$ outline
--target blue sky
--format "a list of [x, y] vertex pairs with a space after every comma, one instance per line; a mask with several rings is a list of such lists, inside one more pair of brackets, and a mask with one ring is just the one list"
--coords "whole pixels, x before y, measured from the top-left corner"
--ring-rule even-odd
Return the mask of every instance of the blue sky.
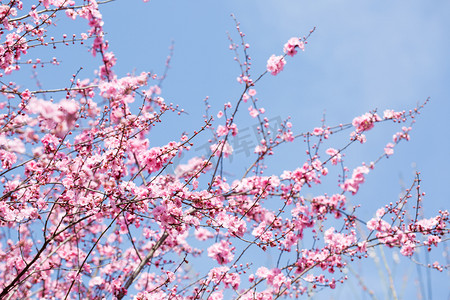
[[[179, 116], [167, 116], [163, 128], [156, 128], [151, 143], [160, 144], [179, 137], [182, 131], [198, 129], [204, 112], [203, 99], [208, 95], [214, 112], [221, 108], [224, 102], [236, 102], [242, 88], [236, 81], [239, 70], [228, 47], [227, 32], [237, 38], [230, 12], [235, 14], [250, 46], [253, 65], [252, 73], [255, 78], [265, 70], [267, 59], [273, 54], [281, 55], [284, 43], [291, 37], [306, 35], [312, 27], [317, 27], [305, 51], [288, 60], [285, 70], [276, 77], [266, 75], [257, 87], [259, 105], [265, 107], [269, 118], [285, 118], [290, 116], [296, 132], [308, 131], [320, 125], [324, 109], [328, 126], [351, 122], [354, 117], [375, 109], [381, 112], [389, 108], [397, 110], [412, 109], [427, 98], [432, 97], [414, 126], [410, 142], [398, 145], [394, 156], [381, 162], [367, 178], [367, 182], [352, 202], [363, 204], [362, 210], [369, 218], [375, 209], [398, 198], [402, 179], [407, 187], [411, 184], [416, 169], [421, 172], [422, 188], [427, 194], [424, 207], [425, 216], [430, 217], [439, 209], [448, 209], [450, 174], [449, 102], [450, 54], [450, 2], [446, 1], [279, 1], [257, 0], [235, 1], [194, 1], [174, 0], [142, 2], [138, 0], [119, 0], [102, 6], [102, 11], [110, 47], [118, 59], [116, 71], [119, 76], [134, 72], [151, 71], [161, 74], [171, 41], [176, 45], [168, 76], [164, 83], [162, 96], [169, 102], [177, 103], [190, 114]], [[395, 132], [391, 126], [384, 125], [368, 134], [369, 144], [353, 147], [348, 154], [346, 164], [351, 168], [376, 159]], [[69, 76], [81, 66], [86, 68], [80, 76], [90, 77], [90, 56], [77, 48], [67, 50], [60, 68], [42, 80], [52, 87], [58, 87], [68, 82]], [[302, 142], [280, 149], [281, 154], [270, 165], [270, 170], [276, 173], [303, 161], [305, 146]], [[418, 296], [418, 290], [416, 266], [402, 259], [401, 265], [392, 264], [399, 287], [407, 274], [408, 282], [405, 298]], [[357, 288], [357, 280], [351, 280], [331, 294], [325, 291], [313, 299], [370, 299]], [[376, 292], [380, 299], [386, 298], [373, 264], [355, 264], [354, 268], [360, 273], [368, 286]], [[433, 299], [449, 298], [448, 273], [432, 274]], [[63, 19], [59, 29], [71, 34], [71, 22]], [[347, 135], [333, 140], [335, 146], [344, 145]], [[249, 158], [242, 154], [235, 157], [237, 163], [249, 162]], [[242, 128], [250, 128], [253, 124], [248, 119], [241, 124]], [[336, 190], [336, 180], [331, 178], [329, 188]], [[444, 262], [443, 256], [437, 253], [434, 258]], [[388, 258], [392, 257], [392, 251], [385, 251]], [[50, 51], [42, 55], [55, 56]], [[247, 114], [245, 106], [241, 113]], [[235, 172], [242, 171], [237, 166]]]

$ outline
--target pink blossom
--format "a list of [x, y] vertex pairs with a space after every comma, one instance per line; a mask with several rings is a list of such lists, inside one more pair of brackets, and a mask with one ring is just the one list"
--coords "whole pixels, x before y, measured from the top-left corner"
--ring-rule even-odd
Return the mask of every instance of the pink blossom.
[[377, 210], [376, 213], [377, 218], [381, 219], [386, 213], [386, 212], [384, 208], [381, 208]]
[[92, 287], [96, 286], [100, 285], [104, 283], [104, 280], [99, 276], [95, 276], [97, 277], [93, 277], [89, 282], [89, 287], [94, 288]]
[[30, 99], [31, 95], [31, 93], [27, 88], [25, 91], [21, 93], [21, 96], [23, 100], [27, 100]]
[[151, 86], [149, 90], [149, 91], [150, 96], [152, 94], [160, 95], [161, 93], [161, 88], [157, 85], [153, 85], [155, 86]]
[[338, 162], [340, 162], [342, 157], [339, 151], [333, 148], [328, 148], [325, 153], [331, 156], [331, 162], [333, 165], [337, 165]]
[[353, 119], [352, 124], [355, 128], [356, 129], [356, 133], [359, 133], [370, 130], [374, 127], [374, 123], [377, 122], [381, 121], [381, 118], [375, 113], [367, 113], [363, 115]]
[[214, 155], [216, 156], [220, 156], [222, 152], [225, 157], [229, 157], [233, 152], [233, 149], [231, 145], [227, 142], [219, 141], [219, 143], [214, 144], [210, 146], [210, 150], [213, 151]]
[[318, 136], [319, 136], [324, 132], [323, 128], [316, 127], [316, 129], [315, 127], [312, 134]]
[[261, 267], [256, 271], [256, 275], [261, 278], [266, 278], [270, 273], [269, 269], [268, 269], [265, 267]]
[[344, 184], [341, 184], [341, 188], [345, 191], [349, 191], [350, 192], [354, 195], [357, 193], [361, 184], [364, 183], [365, 179], [364, 175], [369, 173], [369, 168], [365, 166], [360, 166], [353, 170], [352, 178], [350, 179], [345, 180]]
[[384, 149], [385, 154], [388, 156], [392, 155], [394, 153], [394, 149], [393, 149], [395, 145], [391, 143], [388, 143]]
[[207, 240], [208, 239], [213, 238], [214, 236], [210, 231], [202, 227], [200, 227], [195, 230], [195, 236], [198, 240], [203, 241]]
[[334, 227], [330, 227], [325, 233], [325, 243], [326, 243], [333, 249], [337, 249], [340, 251], [344, 251], [352, 245], [356, 243], [356, 241], [355, 232], [351, 232], [351, 233], [347, 235], [339, 233], [336, 233]]
[[283, 133], [281, 137], [281, 139], [287, 142], [291, 142], [295, 140], [294, 139], [293, 132], [290, 130], [288, 130], [284, 132]]
[[228, 129], [231, 130], [232, 134], [232, 136], [236, 136], [238, 133], [238, 128], [236, 124], [237, 123], [234, 123], [230, 125], [229, 124]]
[[432, 218], [428, 219], [422, 219], [416, 222], [416, 226], [419, 227], [419, 230], [424, 230], [422, 229], [429, 230], [430, 230], [434, 228], [438, 223], [439, 222], [437, 218]]
[[298, 53], [297, 52], [296, 48], [298, 48], [304, 51], [304, 43], [298, 38], [294, 37], [290, 39], [289, 39], [287, 43], [284, 46], [284, 50], [283, 48], [284, 53], [285, 53], [290, 56], [293, 56]]
[[252, 231], [252, 235], [263, 241], [268, 242], [273, 237], [273, 233], [265, 228], [268, 226], [267, 222], [262, 222]]
[[55, 151], [60, 144], [58, 138], [51, 134], [46, 134], [41, 140], [42, 143], [47, 154]]
[[15, 162], [17, 161], [17, 157], [14, 153], [0, 149], [0, 160], [2, 164], [2, 168], [4, 169], [8, 169], [12, 167]]
[[230, 268], [226, 266], [223, 266], [219, 267], [211, 268], [208, 274], [208, 279], [217, 284], [220, 283], [227, 274], [230, 269]]
[[262, 154], [267, 151], [267, 146], [263, 145], [257, 145], [254, 150], [254, 153], [261, 154]]
[[391, 109], [392, 110], [385, 110], [383, 113], [383, 118], [386, 119], [394, 119], [398, 120], [402, 118], [404, 116], [404, 112], [395, 112], [395, 111]]
[[222, 291], [215, 291], [217, 292], [213, 292], [208, 298], [208, 300], [223, 300], [223, 295]]
[[441, 242], [441, 238], [437, 236], [429, 236], [427, 241], [425, 242], [424, 243], [424, 244], [429, 245], [433, 245], [437, 247], [438, 243]]
[[216, 216], [216, 220], [219, 224], [225, 228], [229, 229], [229, 232], [235, 236], [243, 237], [246, 231], [246, 222], [238, 217], [229, 215], [224, 213], [220, 213]]
[[412, 256], [414, 254], [415, 250], [415, 244], [409, 241], [406, 241], [405, 244], [403, 244], [400, 250], [400, 253], [405, 256]]
[[71, 9], [67, 9], [66, 11], [66, 15], [73, 20], [75, 20], [77, 16], [77, 14], [75, 10]]
[[390, 230], [391, 228], [391, 226], [385, 221], [379, 218], [373, 218], [367, 222], [367, 228], [371, 230], [375, 230], [383, 232], [386, 232]]
[[234, 258], [234, 254], [231, 252], [235, 249], [229, 247], [229, 242], [225, 241], [226, 240], [221, 240], [220, 243], [216, 243], [209, 247], [208, 250], [208, 256], [214, 259], [221, 265], [229, 263]]
[[407, 127], [403, 126], [401, 132], [397, 132], [397, 133], [393, 135], [393, 141], [394, 143], [398, 143], [400, 140], [405, 139], [407, 141], [409, 141], [410, 140], [409, 131], [411, 131], [411, 127]]
[[272, 75], [276, 75], [282, 71], [286, 63], [285, 58], [284, 60], [283, 56], [278, 56], [272, 55], [267, 62], [267, 71], [271, 73]]
[[358, 248], [358, 252], [362, 253], [366, 253], [367, 251], [367, 242], [365, 241], [361, 242], [360, 242], [357, 244]]
[[220, 125], [219, 125], [216, 132], [218, 137], [220, 137], [228, 134], [228, 128], [226, 126]]
[[187, 164], [181, 164], [176, 167], [174, 173], [178, 178], [190, 178], [190, 177], [198, 175], [199, 173], [203, 171], [207, 171], [211, 169], [211, 163], [204, 159], [200, 157], [194, 157], [189, 160]]
[[250, 117], [251, 115], [254, 118], [256, 118], [259, 114], [258, 110], [254, 108], [251, 105], [248, 110], [249, 110]]

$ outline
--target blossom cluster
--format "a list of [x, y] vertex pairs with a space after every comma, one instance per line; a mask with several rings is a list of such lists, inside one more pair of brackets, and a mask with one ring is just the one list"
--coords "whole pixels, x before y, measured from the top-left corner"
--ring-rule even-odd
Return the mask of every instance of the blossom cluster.
[[[80, 80], [77, 74], [69, 76], [71, 85], [63, 88], [33, 91], [13, 82], [2, 85], [0, 105], [0, 299], [125, 299], [226, 299], [231, 291], [239, 299], [271, 299], [283, 296], [298, 297], [319, 286], [334, 288], [347, 278], [338, 276], [350, 259], [366, 257], [369, 249], [379, 244], [398, 249], [409, 258], [420, 245], [435, 249], [449, 236], [449, 213], [441, 210], [435, 217], [425, 218], [416, 210], [411, 220], [404, 219], [406, 203], [411, 197], [411, 189], [404, 198], [377, 211], [376, 217], [366, 222], [369, 238], [357, 231], [362, 222], [357, 208], [349, 205], [349, 198], [358, 194], [375, 164], [357, 166], [349, 178], [344, 158], [346, 149], [383, 121], [391, 121], [401, 127], [379, 157], [392, 156], [394, 147], [401, 141], [409, 141], [411, 128], [403, 123], [414, 118], [417, 111], [409, 113], [386, 110], [382, 118], [375, 113], [367, 113], [344, 125], [312, 127], [309, 133], [298, 134], [288, 117], [275, 129], [271, 128], [266, 110], [259, 105], [256, 91], [258, 82], [250, 73], [249, 45], [244, 40], [245, 35], [236, 23], [241, 44], [232, 44], [231, 50], [242, 49], [244, 56], [236, 56], [241, 72], [237, 79], [244, 89], [234, 103], [228, 102], [211, 115], [208, 102], [204, 120], [193, 133], [185, 132], [158, 143], [151, 129], [164, 126], [164, 114], [182, 114], [184, 109], [166, 102], [161, 84], [164, 76], [146, 72], [119, 77], [115, 72], [117, 60], [105, 36], [101, 7], [105, 2], [83, 1], [42, 0], [31, 3], [16, 1], [0, 5], [1, 26], [0, 39], [0, 76], [7, 78], [13, 71], [21, 75], [20, 57], [34, 55], [34, 48], [67, 44], [67, 34], [59, 41], [49, 37], [54, 25], [64, 16], [68, 22], [88, 21], [88, 33], [75, 34], [71, 42], [89, 43], [89, 50], [99, 64], [92, 78]], [[249, 112], [240, 117], [259, 121], [255, 131], [259, 138], [247, 165], [235, 170], [229, 168], [228, 160], [234, 153], [231, 137], [239, 137], [244, 131], [236, 122], [241, 102], [250, 103]], [[292, 153], [292, 165], [286, 170], [270, 173], [266, 165], [277, 158], [278, 148], [303, 138], [307, 146], [306, 159], [301, 161], [297, 148]], [[282, 71], [286, 63], [285, 58], [305, 49], [306, 39], [292, 38], [284, 46], [284, 56], [270, 56], [266, 68], [274, 76]], [[349, 128], [355, 129], [344, 147], [325, 147], [331, 135]], [[319, 191], [324, 181], [330, 179], [331, 168], [342, 172], [333, 192]], [[279, 256], [278, 266], [271, 266], [260, 258], [267, 250]], [[210, 154], [200, 157], [191, 154], [203, 137]], [[41, 59], [33, 58], [29, 66], [42, 63]], [[430, 267], [441, 270], [445, 267], [437, 262]], [[424, 195], [418, 191], [418, 205]], [[174, 161], [187, 158], [176, 166]]]
[[272, 55], [267, 62], [267, 71], [271, 73], [272, 75], [276, 75], [280, 73], [284, 68], [285, 64], [286, 66], [286, 61], [284, 57], [286, 55], [288, 55], [292, 57], [296, 54], [298, 49], [304, 51], [305, 46], [305, 42], [303, 41], [299, 38], [294, 37], [290, 39], [287, 42], [284, 46], [283, 50], [285, 54], [284, 56], [280, 56]]

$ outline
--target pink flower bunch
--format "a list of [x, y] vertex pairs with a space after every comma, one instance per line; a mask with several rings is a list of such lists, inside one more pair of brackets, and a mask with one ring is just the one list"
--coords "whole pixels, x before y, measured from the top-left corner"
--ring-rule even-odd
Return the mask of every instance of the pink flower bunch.
[[405, 117], [405, 113], [404, 111], [400, 112], [397, 112], [391, 109], [389, 110], [385, 110], [383, 113], [383, 119], [390, 119], [400, 121]]
[[187, 164], [181, 164], [176, 167], [174, 172], [176, 176], [176, 177], [181, 178], [187, 178], [186, 179], [194, 177], [198, 177], [200, 174], [205, 172], [211, 169], [212, 165], [211, 163], [199, 157], [194, 157], [189, 160]]
[[[449, 238], [449, 212], [442, 210], [435, 217], [425, 218], [421, 215], [422, 199], [418, 176], [404, 197], [377, 210], [375, 217], [367, 222], [368, 237], [356, 230], [364, 218], [356, 205], [348, 212], [349, 194], [356, 194], [373, 164], [357, 167], [348, 179], [342, 157], [355, 140], [365, 141], [364, 133], [381, 120], [375, 113], [368, 113], [354, 119], [351, 124], [311, 128], [304, 134], [295, 132], [289, 118], [274, 124], [256, 97], [256, 87], [265, 73], [253, 77], [248, 45], [237, 21], [235, 25], [242, 43], [229, 47], [234, 51], [241, 70], [237, 77], [242, 89], [235, 99], [216, 108], [205, 99], [206, 113], [194, 132], [180, 132], [174, 140], [163, 134], [159, 142], [153, 128], [164, 133], [169, 132], [166, 115], [184, 114], [183, 108], [166, 102], [160, 95], [163, 76], [145, 72], [120, 77], [114, 72], [118, 61], [104, 37], [101, 7], [97, 1], [36, 0], [24, 5], [21, 0], [0, 5], [0, 17], [3, 28], [0, 32], [0, 71], [5, 83], [0, 89], [3, 98], [0, 102], [0, 299], [104, 299], [227, 299], [233, 295], [241, 299], [295, 298], [319, 287], [334, 288], [347, 277], [333, 278], [354, 259], [368, 256], [367, 250], [378, 245], [399, 248], [403, 255], [411, 256], [420, 245], [430, 251]], [[6, 76], [14, 70], [20, 78], [23, 55], [32, 56], [35, 48], [86, 43], [98, 62], [93, 77], [81, 80], [78, 73], [69, 76], [69, 86], [35, 90]], [[256, 145], [246, 140], [247, 158], [238, 160], [239, 168], [229, 169], [228, 157], [243, 150], [236, 141], [251, 127], [237, 129], [236, 120], [255, 122]], [[51, 32], [62, 14], [69, 22], [87, 20], [88, 32], [52, 38]], [[290, 142], [303, 140], [307, 147], [304, 161], [297, 147], [285, 152], [292, 159], [283, 169], [269, 168], [269, 163], [279, 163], [279, 150]], [[419, 107], [407, 113], [386, 110], [382, 118], [398, 123], [416, 119]], [[352, 139], [338, 149], [328, 146], [329, 136], [353, 127]], [[383, 158], [393, 154], [393, 148], [401, 139], [408, 140], [411, 127], [404, 126], [385, 147]], [[285, 55], [293, 56], [306, 45], [306, 38], [291, 38], [284, 47]], [[337, 168], [342, 193], [319, 191]], [[267, 71], [276, 76], [286, 64], [283, 56], [273, 55], [267, 63]], [[47, 61], [30, 57], [26, 64], [31, 68], [59, 65], [60, 58]], [[259, 257], [267, 251], [278, 257], [277, 267], [269, 267]], [[417, 191], [411, 219], [406, 219], [407, 202], [412, 198], [411, 191]], [[201, 148], [212, 151], [200, 157], [191, 153]], [[441, 271], [445, 267], [436, 262], [428, 266]], [[249, 101], [250, 118], [241, 104]], [[192, 277], [192, 265], [199, 274]], [[222, 120], [219, 125], [212, 116], [216, 116]]]
[[214, 244], [208, 248], [208, 256], [214, 259], [221, 265], [229, 263], [234, 258], [234, 254], [231, 252], [235, 249], [233, 247], [229, 247], [230, 243], [224, 240], [222, 240], [218, 243]]
[[297, 55], [297, 48], [303, 51], [304, 51], [305, 46], [304, 42], [299, 39], [299, 38], [294, 37], [290, 39], [289, 39], [287, 43], [285, 44], [283, 49], [284, 53], [288, 55], [293, 57], [296, 53]]
[[[376, 232], [377, 239], [389, 247], [400, 247], [400, 253], [405, 256], [412, 256], [418, 246], [423, 245], [429, 246], [428, 251], [431, 251], [431, 245], [437, 246], [441, 240], [440, 235], [445, 232], [448, 225], [449, 217], [449, 213], [446, 211], [441, 211], [439, 216], [429, 219], [422, 219], [408, 225], [404, 224], [403, 226], [393, 226], [381, 219], [382, 216], [378, 215], [367, 223], [367, 228]], [[426, 240], [422, 242], [418, 235], [419, 234], [426, 234], [427, 236]], [[396, 213], [396, 209], [391, 208], [388, 213]]]
[[387, 156], [393, 155], [394, 153], [394, 149], [395, 145], [391, 143], [390, 143], [386, 144], [386, 145], [384, 149], [384, 151]]
[[403, 139], [407, 141], [411, 140], [410, 139], [409, 130], [410, 132], [412, 128], [411, 127], [407, 127], [403, 126], [401, 132], [397, 132], [397, 133], [393, 135], [393, 141], [394, 143], [398, 143], [399, 141]]
[[345, 180], [344, 184], [341, 184], [341, 188], [345, 191], [351, 192], [353, 196], [354, 195], [358, 192], [359, 188], [360, 185], [365, 182], [365, 177], [364, 175], [369, 173], [369, 168], [366, 166], [360, 166], [353, 170], [352, 177], [352, 178]]
[[331, 157], [330, 159], [332, 164], [335, 165], [337, 165], [338, 162], [341, 162], [342, 158], [342, 156], [339, 151], [333, 148], [329, 148], [326, 150], [326, 154], [330, 155]]
[[[234, 289], [235, 290], [237, 290], [240, 284], [240, 278], [239, 274], [236, 273], [231, 271], [230, 268], [229, 268], [225, 266], [221, 266], [223, 267], [218, 267], [211, 269], [211, 270], [208, 274], [208, 279], [212, 282], [216, 284], [224, 283], [226, 288], [230, 287]], [[221, 296], [221, 294], [215, 294], [216, 299], [223, 299], [219, 297]]]
[[324, 240], [325, 242], [328, 246], [333, 251], [345, 252], [348, 249], [353, 245], [356, 244], [356, 233], [353, 231], [349, 232], [351, 233], [346, 235], [344, 234], [335, 232], [335, 228], [334, 227], [330, 227], [329, 229], [325, 231], [324, 236]]
[[220, 156], [222, 153], [224, 157], [229, 157], [233, 152], [233, 147], [227, 142], [229, 141], [219, 141], [219, 142], [210, 146], [210, 150], [214, 153], [215, 156]]
[[282, 71], [286, 63], [286, 61], [283, 56], [278, 56], [272, 55], [267, 62], [267, 71], [271, 73], [272, 75], [276, 75]]
[[370, 130], [374, 127], [374, 123], [377, 122], [381, 121], [381, 118], [375, 113], [367, 113], [363, 115], [353, 119], [352, 124], [355, 128], [356, 133], [359, 133]]

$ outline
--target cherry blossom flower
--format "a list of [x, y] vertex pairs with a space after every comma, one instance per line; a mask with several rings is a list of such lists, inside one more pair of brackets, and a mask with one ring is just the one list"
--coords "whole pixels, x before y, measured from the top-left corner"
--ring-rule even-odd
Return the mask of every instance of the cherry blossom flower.
[[360, 185], [365, 182], [365, 177], [364, 175], [369, 173], [369, 168], [366, 166], [360, 166], [353, 170], [352, 178], [345, 180], [344, 184], [341, 184], [341, 188], [345, 191], [349, 191], [350, 192], [354, 195], [358, 192], [359, 188]]
[[226, 140], [225, 144], [223, 141], [219, 141], [219, 143], [214, 144], [210, 146], [210, 150], [214, 153], [215, 156], [220, 156], [222, 152], [225, 157], [229, 157], [233, 152], [233, 148], [232, 147]]
[[290, 56], [295, 56], [293, 55], [297, 54], [297, 48], [303, 51], [304, 51], [304, 42], [303, 42], [298, 38], [294, 37], [290, 39], [289, 39], [287, 43], [284, 46], [284, 50], [283, 48], [284, 53], [285, 53]]
[[283, 56], [278, 56], [272, 55], [267, 62], [267, 71], [271, 73], [272, 75], [276, 75], [282, 71], [286, 63], [285, 58], [284, 60]]
[[214, 259], [221, 265], [229, 263], [234, 258], [234, 254], [231, 252], [235, 249], [234, 248], [230, 248], [228, 242], [224, 240], [223, 240], [219, 242], [221, 243], [216, 243], [209, 247], [208, 250], [208, 256]]

